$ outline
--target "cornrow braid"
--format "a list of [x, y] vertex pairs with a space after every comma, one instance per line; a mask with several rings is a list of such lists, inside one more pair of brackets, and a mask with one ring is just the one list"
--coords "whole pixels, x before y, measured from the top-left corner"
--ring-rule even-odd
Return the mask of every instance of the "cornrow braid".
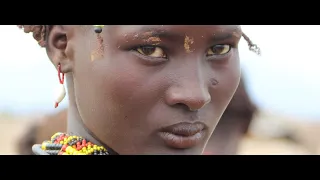
[[[46, 38], [47, 30], [48, 30], [52, 27], [48, 25], [18, 25], [19, 28], [24, 30], [25, 33], [33, 33], [33, 36], [36, 41], [37, 39], [38, 44], [42, 47], [45, 47], [46, 45]], [[249, 50], [259, 55], [261, 55], [261, 52], [259, 47], [251, 41], [249, 37], [246, 34], [242, 33], [242, 37], [247, 41], [249, 48]]]
[[255, 53], [259, 55], [261, 55], [261, 52], [259, 47], [255, 44], [253, 44], [253, 43], [248, 36], [244, 33], [242, 33], [242, 37], [247, 41], [249, 48], [249, 50], [254, 52]]
[[41, 47], [45, 47], [46, 45], [46, 32], [47, 28], [46, 25], [18, 25], [19, 28], [24, 30], [25, 33], [31, 33], [29, 32], [33, 33], [33, 36], [34, 38], [38, 43]]

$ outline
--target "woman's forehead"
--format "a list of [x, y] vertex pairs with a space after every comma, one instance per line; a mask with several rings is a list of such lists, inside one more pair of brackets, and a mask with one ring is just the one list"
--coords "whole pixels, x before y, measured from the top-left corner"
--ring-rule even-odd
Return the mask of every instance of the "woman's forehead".
[[239, 25], [128, 25], [122, 26], [114, 26], [112, 27], [112, 31], [120, 35], [122, 34], [126, 35], [127, 34], [141, 34], [145, 33], [145, 35], [151, 35], [151, 32], [155, 34], [160, 32], [164, 33], [165, 32], [173, 34], [177, 34], [182, 35], [189, 33], [204, 33], [204, 34], [220, 32], [233, 33], [241, 33], [241, 29]]

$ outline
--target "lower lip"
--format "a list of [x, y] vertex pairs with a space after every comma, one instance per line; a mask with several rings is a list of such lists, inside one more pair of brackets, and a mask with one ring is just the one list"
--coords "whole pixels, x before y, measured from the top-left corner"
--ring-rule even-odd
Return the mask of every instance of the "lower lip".
[[203, 130], [191, 136], [184, 136], [175, 134], [168, 132], [160, 132], [159, 134], [160, 136], [164, 141], [166, 145], [172, 148], [179, 149], [186, 149], [191, 148], [195, 146], [201, 142], [204, 139], [205, 135], [205, 131]]

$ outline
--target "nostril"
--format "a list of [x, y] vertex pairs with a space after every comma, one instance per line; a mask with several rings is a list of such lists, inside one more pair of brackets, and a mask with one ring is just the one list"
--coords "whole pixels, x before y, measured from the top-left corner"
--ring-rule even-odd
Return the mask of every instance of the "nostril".
[[183, 103], [178, 103], [174, 105], [176, 106], [174, 107], [180, 108], [178, 109], [182, 109], [188, 111], [189, 111], [190, 108], [185, 104]]

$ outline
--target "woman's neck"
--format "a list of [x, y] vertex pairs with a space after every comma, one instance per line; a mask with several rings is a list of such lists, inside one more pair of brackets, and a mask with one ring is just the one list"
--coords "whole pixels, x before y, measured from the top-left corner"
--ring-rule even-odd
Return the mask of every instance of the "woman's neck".
[[78, 135], [83, 137], [95, 144], [102, 146], [103, 146], [108, 149], [109, 153], [112, 155], [118, 154], [115, 151], [110, 148], [105, 144], [99, 141], [90, 130], [86, 128], [85, 124], [84, 124], [77, 108], [77, 107], [74, 95], [74, 87], [73, 78], [71, 73], [68, 73], [66, 77], [67, 79], [67, 86], [69, 98], [68, 118], [67, 123], [67, 133]]

